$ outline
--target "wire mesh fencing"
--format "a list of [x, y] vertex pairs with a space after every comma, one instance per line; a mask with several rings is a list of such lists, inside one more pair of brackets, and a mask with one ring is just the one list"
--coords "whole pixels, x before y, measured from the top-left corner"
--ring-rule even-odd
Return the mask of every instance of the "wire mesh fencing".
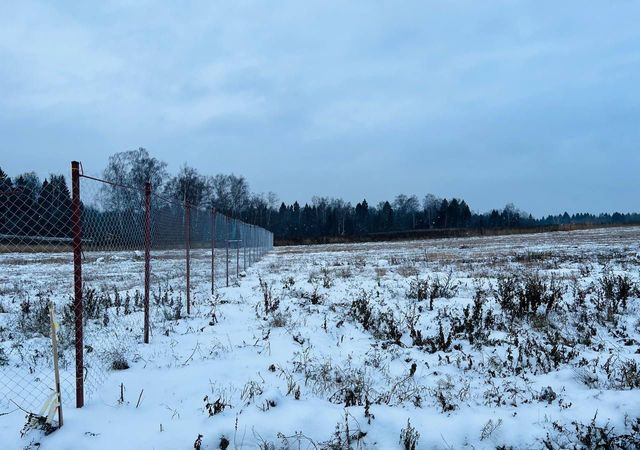
[[61, 384], [64, 391], [72, 396], [75, 388], [74, 357], [73, 347], [74, 325], [73, 316], [69, 317], [69, 302], [72, 284], [73, 262], [71, 252], [71, 194], [63, 177], [53, 177], [39, 189], [32, 186], [23, 186], [4, 183], [0, 187], [0, 404], [5, 408], [21, 407], [28, 410], [38, 410], [54, 390], [50, 336], [49, 303], [54, 302], [59, 309], [60, 339]]
[[111, 371], [125, 369], [135, 357], [139, 344], [151, 342], [157, 324], [191, 315], [193, 305], [207, 298], [218, 288], [238, 283], [247, 268], [273, 247], [273, 236], [269, 231], [217, 213], [215, 209], [192, 205], [156, 194], [150, 185], [126, 186], [82, 174], [80, 164], [73, 162], [70, 190], [63, 177], [54, 177], [37, 193], [21, 187], [0, 185], [0, 405], [35, 411], [52, 395], [54, 384], [48, 308], [52, 302], [57, 310], [62, 403], [81, 407], [99, 388]]

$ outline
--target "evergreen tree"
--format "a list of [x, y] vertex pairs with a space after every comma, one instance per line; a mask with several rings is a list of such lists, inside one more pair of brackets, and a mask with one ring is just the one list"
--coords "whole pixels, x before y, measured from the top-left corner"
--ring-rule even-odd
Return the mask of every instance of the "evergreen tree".
[[12, 189], [13, 186], [11, 178], [9, 177], [7, 173], [3, 171], [1, 167], [0, 168], [0, 192], [6, 192]]
[[33, 234], [54, 237], [70, 237], [71, 211], [71, 196], [64, 175], [56, 175], [52, 174], [49, 179], [44, 181], [37, 201], [38, 219], [39, 217], [38, 225], [33, 227]]
[[9, 234], [10, 222], [9, 212], [12, 204], [12, 182], [9, 176], [0, 167], [0, 234]]
[[383, 205], [380, 214], [381, 218], [380, 223], [380, 231], [392, 231], [394, 224], [394, 212], [389, 202], [387, 200]]
[[365, 198], [362, 202], [357, 204], [355, 210], [355, 227], [354, 232], [359, 235], [368, 233], [370, 228], [369, 207]]

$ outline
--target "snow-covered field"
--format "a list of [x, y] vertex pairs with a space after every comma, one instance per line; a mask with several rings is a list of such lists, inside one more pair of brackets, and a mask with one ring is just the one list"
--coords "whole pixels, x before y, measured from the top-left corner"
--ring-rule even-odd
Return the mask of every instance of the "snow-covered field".
[[[235, 448], [335, 449], [584, 448], [601, 443], [613, 448], [637, 448], [640, 443], [640, 227], [547, 234], [387, 243], [278, 248], [249, 270], [236, 286], [222, 288], [210, 299], [205, 255], [196, 259], [195, 302], [190, 318], [177, 311], [179, 269], [162, 281], [167, 289], [154, 300], [152, 344], [140, 343], [140, 314], [135, 301], [128, 316], [107, 305], [87, 327], [89, 336], [119, 325], [117, 338], [130, 369], [109, 371], [83, 409], [65, 407], [65, 426], [46, 437], [35, 429], [20, 437], [25, 413], [3, 404], [0, 419], [0, 449], [200, 449]], [[9, 322], [17, 290], [34, 288], [29, 283], [57, 282], [69, 260], [37, 257], [14, 272], [17, 285], [2, 284], [0, 339], [10, 366], [16, 362], [14, 340], [26, 349], [37, 345], [46, 353], [48, 338]], [[93, 274], [98, 291], [134, 297], [141, 274], [121, 276], [139, 270], [140, 262], [107, 255], [95, 255]]]

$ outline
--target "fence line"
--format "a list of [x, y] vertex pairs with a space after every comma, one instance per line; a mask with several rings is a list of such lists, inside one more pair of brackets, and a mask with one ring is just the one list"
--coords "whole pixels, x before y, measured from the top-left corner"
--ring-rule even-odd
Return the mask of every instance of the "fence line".
[[148, 342], [172, 320], [191, 314], [193, 305], [215, 293], [217, 288], [239, 282], [245, 270], [273, 248], [273, 235], [269, 231], [223, 215], [216, 210], [174, 200], [153, 192], [153, 185], [128, 186], [85, 175], [79, 162], [71, 162], [71, 191], [59, 178], [37, 193], [0, 185], [0, 404], [14, 403], [27, 410], [37, 411], [50, 395], [53, 388], [53, 373], [48, 341], [48, 305], [54, 302], [61, 320], [58, 335], [63, 404], [75, 400], [75, 406], [80, 407], [94, 394], [111, 371], [126, 368], [134, 355], [136, 346]]

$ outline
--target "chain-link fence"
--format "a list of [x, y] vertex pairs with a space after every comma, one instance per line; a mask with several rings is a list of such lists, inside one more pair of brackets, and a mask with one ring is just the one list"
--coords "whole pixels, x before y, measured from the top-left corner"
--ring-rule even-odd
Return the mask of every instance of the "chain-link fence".
[[139, 344], [150, 342], [159, 324], [189, 315], [193, 306], [213, 293], [217, 287], [239, 282], [246, 269], [273, 247], [273, 236], [269, 231], [216, 213], [215, 209], [198, 207], [159, 195], [149, 186], [126, 186], [83, 175], [79, 163], [73, 162], [70, 191], [63, 177], [53, 177], [36, 193], [26, 189], [0, 185], [0, 404], [36, 412], [54, 391], [49, 305], [55, 304], [58, 326], [60, 373], [63, 404], [81, 406], [99, 387], [111, 371], [127, 368]]

